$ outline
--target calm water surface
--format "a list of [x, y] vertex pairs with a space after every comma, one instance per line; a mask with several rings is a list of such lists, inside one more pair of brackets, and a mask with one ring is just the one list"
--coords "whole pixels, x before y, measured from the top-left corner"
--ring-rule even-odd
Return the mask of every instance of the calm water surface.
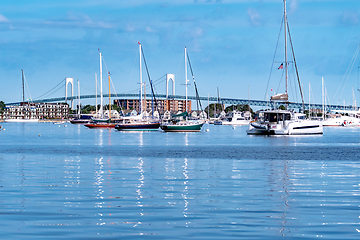
[[210, 132], [190, 133], [139, 132], [118, 132], [114, 130], [88, 129], [81, 125], [58, 125], [47, 123], [1, 123], [5, 130], [0, 132], [0, 239], [9, 239], [206, 239], [360, 239], [360, 163], [360, 128], [324, 128], [324, 136], [272, 137], [246, 136], [246, 127], [216, 126], [205, 126]]

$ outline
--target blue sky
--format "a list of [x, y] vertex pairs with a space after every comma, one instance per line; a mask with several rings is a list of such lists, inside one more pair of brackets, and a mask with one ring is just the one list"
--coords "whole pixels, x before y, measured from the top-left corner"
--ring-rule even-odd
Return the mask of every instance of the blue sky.
[[[21, 82], [21, 68], [24, 71], [32, 99], [39, 97], [54, 87], [67, 76], [80, 81], [81, 94], [95, 94], [95, 73], [99, 72], [98, 47], [102, 53], [107, 67], [111, 74], [116, 93], [137, 93], [139, 77], [138, 54], [138, 42], [142, 43], [150, 74], [153, 80], [159, 79], [167, 73], [175, 73], [176, 83], [176, 94], [185, 94], [184, 79], [184, 46], [188, 51], [201, 96], [216, 96], [218, 86], [221, 97], [248, 99], [248, 88], [252, 99], [264, 100], [265, 96], [283, 91], [285, 83], [280, 82], [282, 71], [277, 69], [283, 59], [283, 35], [281, 35], [277, 54], [273, 66], [273, 59], [283, 13], [283, 0], [175, 0], [171, 1], [149, 0], [116, 1], [112, 0], [84, 0], [68, 1], [20, 0], [16, 1], [4, 0], [0, 2], [0, 55], [0, 76], [1, 80], [0, 99], [6, 102], [20, 101], [22, 97]], [[309, 98], [309, 81], [311, 85], [311, 102], [321, 103], [321, 77], [324, 77], [329, 99], [332, 104], [352, 104], [352, 87], [358, 99], [358, 62], [355, 63], [349, 77], [344, 75], [360, 43], [360, 1], [356, 0], [287, 0], [288, 17], [298, 68], [306, 102]], [[289, 90], [290, 100], [301, 101], [296, 90]], [[158, 94], [165, 94], [165, 82], [155, 86]], [[45, 97], [55, 97], [64, 96], [64, 86], [60, 91]], [[268, 88], [266, 89], [271, 68], [272, 72]], [[189, 95], [195, 94], [190, 85]], [[87, 103], [94, 104], [96, 100], [88, 100]], [[290, 81], [290, 86], [297, 84]], [[74, 91], [77, 95], [77, 84]]]

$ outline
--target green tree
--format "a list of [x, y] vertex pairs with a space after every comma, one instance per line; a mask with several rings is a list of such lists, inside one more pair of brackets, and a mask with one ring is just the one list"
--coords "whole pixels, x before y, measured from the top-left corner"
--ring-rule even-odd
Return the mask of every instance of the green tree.
[[281, 110], [286, 110], [285, 106], [281, 105], [277, 108]]
[[88, 114], [92, 112], [96, 111], [95, 106], [93, 105], [86, 105], [81, 108], [81, 112], [84, 114]]
[[0, 101], [0, 113], [2, 114], [4, 111], [5, 106], [6, 106], [4, 102], [2, 101]]
[[220, 114], [221, 111], [223, 111], [223, 107], [222, 104], [217, 103], [213, 103], [206, 107], [204, 111], [207, 113], [209, 112], [209, 116], [214, 117], [216, 117], [214, 116]]
[[242, 105], [238, 104], [240, 105], [231, 105], [227, 107], [226, 106], [225, 112], [227, 113], [231, 111], [236, 110], [243, 112], [249, 111], [250, 108], [250, 111], [253, 115], [253, 111], [250, 107], [249, 109], [249, 105], [247, 104]]

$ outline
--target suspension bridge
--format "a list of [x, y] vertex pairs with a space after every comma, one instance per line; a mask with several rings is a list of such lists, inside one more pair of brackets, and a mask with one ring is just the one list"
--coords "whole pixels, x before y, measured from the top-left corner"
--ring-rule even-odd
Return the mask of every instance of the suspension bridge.
[[[228, 105], [250, 105], [250, 107], [254, 107], [271, 108], [273, 103], [269, 101], [257, 100], [239, 99], [229, 98], [221, 98], [220, 100], [216, 97], [201, 97], [200, 95], [200, 100], [204, 102], [217, 103]], [[61, 97], [42, 99], [33, 101], [39, 103], [60, 102], [64, 102], [79, 99], [79, 96], [72, 96], [68, 97]], [[179, 95], [168, 95], [166, 98], [166, 94], [155, 94], [156, 99], [170, 99], [185, 100], [187, 96]], [[353, 110], [355, 106], [349, 105], [345, 106], [343, 105], [326, 105], [326, 110]], [[127, 94], [110, 94], [111, 98], [138, 98], [140, 94]], [[288, 103], [288, 107], [292, 109], [302, 109], [304, 104], [300, 103]], [[101, 98], [100, 93], [96, 97], [95, 93], [94, 95], [80, 95], [80, 99], [90, 99]], [[310, 104], [310, 109], [322, 109], [322, 104]], [[6, 105], [20, 105], [20, 102], [14, 102], [12, 103], [6, 103]], [[196, 96], [188, 96], [187, 99], [190, 100], [196, 100]], [[305, 110], [309, 110], [309, 104], [305, 102], [304, 106]], [[152, 98], [152, 94], [146, 94], [146, 98], [150, 99]], [[103, 94], [103, 98], [108, 98], [109, 94]]]
[[[226, 105], [250, 105], [250, 107], [259, 107], [265, 109], [273, 108], [281, 105], [277, 102], [275, 107], [274, 105], [275, 103], [269, 101], [261, 100], [240, 99], [230, 98], [223, 98], [219, 99], [218, 97], [199, 96], [200, 100], [204, 103], [220, 103]], [[58, 92], [63, 86], [62, 84], [65, 80], [65, 97], [41, 98], [31, 101], [38, 103], [64, 102], [77, 100], [79, 99], [79, 95], [75, 96], [73, 94], [73, 78], [65, 78], [58, 84], [54, 88], [42, 95], [43, 96], [51, 92], [51, 93]], [[167, 74], [152, 82], [158, 84], [164, 82], [164, 77], [166, 77], [166, 94], [155, 94], [156, 99], [168, 99], [185, 100], [186, 96], [182, 95], [175, 95], [175, 78], [174, 74]], [[305, 103], [291, 102], [287, 104], [289, 109], [303, 109], [308, 110], [309, 108], [314, 109], [322, 109], [324, 105], [311, 103], [313, 104]], [[332, 105], [326, 104], [325, 109], [326, 111], [335, 110], [353, 110], [358, 108], [351, 105]], [[117, 98], [121, 99], [128, 98], [136, 99], [139, 98], [139, 94], [125, 93], [112, 93], [110, 97], [113, 98]], [[90, 95], [81, 95], [80, 94], [80, 99], [92, 99], [99, 98], [102, 96], [99, 94], [94, 94]], [[169, 81], [172, 81], [172, 94], [168, 94]], [[13, 102], [11, 103], [6, 103], [6, 105], [20, 105], [22, 102]], [[68, 94], [68, 85], [71, 84], [71, 96], [67, 96]], [[196, 96], [187, 96], [188, 100], [196, 100]], [[144, 94], [148, 99], [152, 99], [152, 94]], [[110, 94], [103, 94], [103, 98], [108, 98]]]

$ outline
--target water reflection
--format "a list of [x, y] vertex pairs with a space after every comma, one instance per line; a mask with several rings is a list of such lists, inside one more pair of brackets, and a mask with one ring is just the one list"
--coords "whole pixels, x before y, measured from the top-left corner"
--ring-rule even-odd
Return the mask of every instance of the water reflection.
[[103, 129], [97, 129], [98, 132], [99, 130], [99, 134], [97, 135], [98, 139], [97, 142], [98, 144], [96, 145], [102, 146], [103, 144]]
[[[143, 208], [144, 206], [142, 202], [143, 197], [142, 192], [142, 188], [144, 185], [144, 170], [143, 168], [144, 162], [142, 158], [139, 158], [139, 161], [137, 167], [139, 171], [139, 180], [138, 178], [139, 183], [136, 190], [137, 195], [136, 200], [137, 198], [137, 206], [141, 207], [140, 208], [140, 216], [142, 216], [145, 214], [143, 213], [144, 209]], [[140, 224], [141, 224], [141, 221], [140, 221], [136, 223], [135, 222], [134, 227], [135, 227]]]
[[[188, 160], [186, 157], [184, 160], [183, 169], [183, 173], [184, 179], [183, 183], [184, 187], [184, 190], [182, 194], [182, 197], [184, 201], [184, 206], [183, 215], [186, 219], [188, 216], [188, 178], [189, 180], [188, 171]], [[190, 225], [190, 221], [186, 221], [185, 224], [185, 225], [187, 228], [189, 223]]]
[[104, 199], [103, 194], [104, 193], [103, 188], [103, 180], [104, 182], [103, 176], [104, 172], [103, 171], [104, 164], [103, 163], [103, 157], [99, 158], [101, 159], [95, 159], [95, 165], [97, 168], [95, 171], [95, 185], [97, 186], [96, 190], [96, 198], [97, 200], [94, 207], [99, 208], [98, 212], [99, 222], [98, 221], [97, 225], [104, 225], [105, 223], [103, 220], [103, 214], [101, 209], [104, 207], [102, 206], [106, 203], [102, 200]]
[[[67, 159], [67, 157], [64, 161], [64, 187], [67, 188], [74, 188], [74, 187], [78, 188], [80, 184], [80, 167], [81, 159], [79, 158], [75, 160], [73, 159]], [[66, 200], [64, 203], [65, 207], [79, 207], [82, 198], [80, 196], [74, 197], [76, 196], [72, 197], [69, 195], [66, 196]]]

